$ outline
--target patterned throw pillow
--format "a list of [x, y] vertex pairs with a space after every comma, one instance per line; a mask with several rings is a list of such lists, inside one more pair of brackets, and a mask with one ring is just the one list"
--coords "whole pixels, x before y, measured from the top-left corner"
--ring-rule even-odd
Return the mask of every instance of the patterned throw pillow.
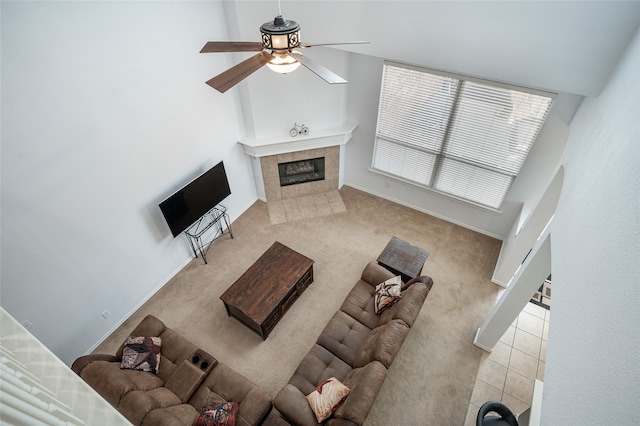
[[237, 413], [239, 409], [239, 402], [227, 402], [225, 403], [205, 406], [201, 409], [199, 414], [193, 422], [193, 426], [231, 426], [235, 425]]
[[375, 291], [375, 313], [378, 314], [392, 305], [401, 298], [401, 289], [402, 283], [400, 275], [387, 280], [384, 282], [376, 286]]
[[307, 399], [317, 419], [318, 423], [322, 423], [326, 419], [337, 409], [350, 392], [350, 389], [343, 384], [335, 377], [331, 377], [331, 378], [320, 384], [314, 391], [307, 395]]
[[126, 339], [122, 356], [121, 369], [133, 369], [157, 373], [160, 361], [161, 337], [137, 337], [131, 336]]

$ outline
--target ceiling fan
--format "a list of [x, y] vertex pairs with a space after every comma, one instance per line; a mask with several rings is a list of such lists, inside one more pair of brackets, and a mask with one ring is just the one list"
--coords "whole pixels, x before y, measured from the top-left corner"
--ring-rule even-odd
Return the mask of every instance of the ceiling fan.
[[320, 46], [369, 43], [365, 41], [314, 44], [302, 44], [300, 38], [300, 27], [297, 22], [285, 19], [280, 12], [274, 20], [265, 23], [259, 28], [263, 38], [261, 42], [241, 42], [227, 41], [207, 42], [199, 53], [228, 52], [241, 52], [258, 51], [259, 53], [225, 71], [205, 83], [222, 93], [223, 93], [265, 65], [274, 71], [281, 73], [291, 72], [298, 68], [301, 64], [330, 84], [348, 83], [345, 79], [293, 49]]

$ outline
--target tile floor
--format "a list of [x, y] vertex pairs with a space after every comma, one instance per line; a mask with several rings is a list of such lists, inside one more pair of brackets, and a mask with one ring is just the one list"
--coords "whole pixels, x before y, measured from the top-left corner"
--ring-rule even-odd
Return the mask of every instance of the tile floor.
[[477, 412], [483, 403], [490, 400], [500, 401], [506, 405], [518, 416], [531, 405], [535, 378], [544, 382], [544, 374], [550, 315], [550, 311], [532, 303], [528, 304], [496, 345], [491, 353], [485, 353], [482, 359], [465, 421], [465, 426], [475, 426]]
[[267, 207], [270, 220], [273, 225], [281, 223], [337, 213], [347, 211], [346, 207], [338, 190], [333, 190], [316, 194], [299, 197], [267, 202]]

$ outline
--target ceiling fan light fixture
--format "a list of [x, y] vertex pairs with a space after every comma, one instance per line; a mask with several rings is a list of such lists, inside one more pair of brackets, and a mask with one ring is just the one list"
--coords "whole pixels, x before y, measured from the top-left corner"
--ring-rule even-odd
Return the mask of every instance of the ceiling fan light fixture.
[[278, 73], [284, 74], [292, 72], [297, 69], [301, 64], [294, 58], [285, 53], [274, 53], [273, 59], [266, 64], [268, 68]]
[[284, 74], [292, 72], [302, 65], [330, 84], [337, 84], [348, 83], [345, 79], [293, 49], [298, 48], [306, 48], [314, 46], [323, 46], [368, 43], [360, 41], [352, 42], [314, 44], [301, 44], [300, 27], [297, 22], [286, 20], [280, 12], [280, 7], [278, 7], [278, 14], [273, 21], [264, 23], [260, 28], [262, 42], [232, 41], [217, 41], [207, 42], [199, 53], [230, 52], [259, 52], [214, 77], [205, 83], [222, 93], [228, 90], [265, 65], [275, 72]]
[[295, 48], [300, 45], [300, 27], [297, 22], [286, 20], [282, 15], [277, 15], [273, 22], [266, 22], [259, 28], [262, 35], [262, 45], [265, 49], [276, 50], [287, 50]]

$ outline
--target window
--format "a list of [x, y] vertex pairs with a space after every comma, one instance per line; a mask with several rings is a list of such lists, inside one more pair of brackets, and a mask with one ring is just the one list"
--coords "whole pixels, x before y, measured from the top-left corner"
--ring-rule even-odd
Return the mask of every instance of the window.
[[499, 209], [522, 165], [552, 105], [554, 95], [451, 75], [427, 72], [423, 69], [385, 62], [380, 100], [372, 170], [491, 209]]

